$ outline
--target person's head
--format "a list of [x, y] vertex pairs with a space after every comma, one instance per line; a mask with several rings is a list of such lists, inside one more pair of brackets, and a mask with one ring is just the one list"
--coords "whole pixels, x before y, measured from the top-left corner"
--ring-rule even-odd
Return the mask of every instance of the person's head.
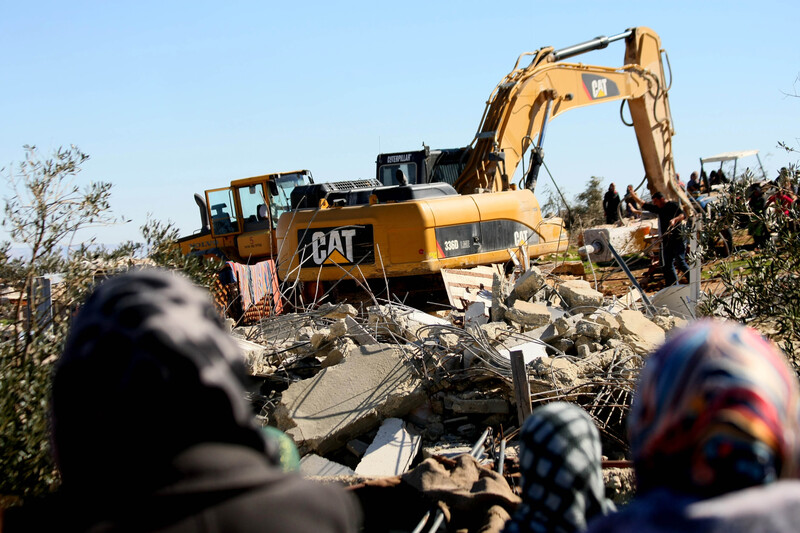
[[661, 192], [655, 192], [652, 196], [652, 203], [658, 207], [660, 208], [664, 206], [666, 204], [666, 200], [664, 196]]
[[236, 444], [264, 452], [266, 448], [265, 438], [254, 422], [251, 410], [244, 399], [245, 366], [237, 345], [227, 332], [207, 293], [177, 274], [152, 269], [136, 271], [111, 278], [97, 287], [75, 318], [62, 355], [56, 366], [52, 392], [53, 442], [64, 485], [80, 491], [107, 491], [111, 485], [119, 490], [134, 491], [151, 490], [168, 481], [170, 460], [178, 453], [196, 444], [209, 442]]
[[627, 187], [627, 191], [630, 193], [634, 192], [633, 186], [630, 183]]
[[698, 172], [697, 171], [693, 171], [690, 176], [690, 179], [696, 181], [698, 180], [699, 176]]
[[609, 185], [608, 192], [612, 193], [616, 191], [615, 184], [616, 183], [612, 183]]
[[639, 491], [663, 488], [700, 497], [709, 497], [773, 481], [782, 477], [797, 477], [800, 448], [800, 394], [796, 377], [780, 350], [761, 337], [756, 331], [736, 323], [704, 320], [681, 330], [650, 357], [641, 372], [628, 421], [628, 434]]
[[606, 499], [601, 464], [601, 444], [598, 430], [586, 411], [576, 405], [564, 402], [553, 402], [534, 410], [525, 421], [520, 434], [521, 445], [519, 462], [522, 475], [521, 483], [523, 501], [506, 530], [510, 533], [534, 531], [584, 531], [590, 518], [605, 514], [614, 509], [613, 504]]

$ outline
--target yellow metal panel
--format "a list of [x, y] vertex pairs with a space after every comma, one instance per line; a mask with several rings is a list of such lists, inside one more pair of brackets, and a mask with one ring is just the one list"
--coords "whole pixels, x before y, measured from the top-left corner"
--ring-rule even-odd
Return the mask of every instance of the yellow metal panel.
[[263, 256], [268, 256], [272, 254], [271, 241], [272, 234], [270, 230], [266, 229], [242, 234], [237, 240], [237, 247], [240, 258], [263, 258]]
[[436, 226], [439, 227], [458, 224], [462, 224], [468, 222], [475, 222], [479, 220], [479, 212], [472, 195], [465, 195], [461, 196], [449, 196], [441, 198], [430, 199], [425, 201], [429, 205], [434, 217]]
[[388, 250], [381, 250], [385, 263], [388, 251], [389, 266], [393, 266], [398, 264], [419, 262], [426, 259], [426, 252], [433, 246], [435, 252], [435, 237], [434, 233], [435, 221], [431, 202], [409, 202], [387, 205], [383, 207], [389, 215], [385, 228], [388, 235]]

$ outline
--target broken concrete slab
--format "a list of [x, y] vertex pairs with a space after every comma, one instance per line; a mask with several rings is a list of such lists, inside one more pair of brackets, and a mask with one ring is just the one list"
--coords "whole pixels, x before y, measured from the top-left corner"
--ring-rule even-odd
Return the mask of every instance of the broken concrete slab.
[[565, 281], [558, 286], [558, 292], [563, 298], [566, 304], [571, 308], [594, 307], [601, 307], [604, 302], [604, 298], [603, 294], [593, 289], [588, 281], [576, 279], [577, 280], [569, 280]]
[[388, 418], [382, 424], [375, 438], [368, 448], [355, 470], [357, 475], [383, 477], [403, 474], [408, 470], [418, 451], [421, 441], [421, 437], [408, 431], [403, 420], [396, 418]]
[[602, 325], [604, 328], [602, 336], [605, 339], [612, 337], [619, 331], [619, 321], [612, 315], [606, 312], [598, 312], [591, 317], [596, 323]]
[[576, 328], [579, 321], [584, 317], [579, 312], [578, 314], [571, 316], [564, 315], [554, 320], [553, 324], [559, 336], [566, 337], [571, 337], [577, 334]]
[[576, 334], [597, 340], [602, 338], [604, 329], [603, 325], [593, 321], [585, 319], [579, 320], [576, 325]]
[[527, 342], [520, 342], [517, 337], [514, 342], [510, 342], [506, 345], [501, 346], [496, 348], [499, 355], [510, 361], [511, 357], [510, 355], [511, 351], [523, 351], [523, 360], [526, 365], [537, 359], [547, 356], [546, 346], [540, 342], [532, 340]]
[[492, 298], [491, 317], [492, 321], [498, 322], [502, 321], [508, 308], [505, 302], [511, 292], [510, 285], [504, 277], [498, 273], [494, 273], [492, 287]]
[[415, 371], [405, 358], [403, 347], [398, 345], [378, 344], [353, 348], [340, 364], [322, 370], [312, 378], [293, 383], [282, 394], [281, 401], [274, 411], [274, 418], [279, 428], [292, 435], [299, 447], [324, 453], [342, 446], [348, 441], [377, 426], [383, 418], [403, 415], [424, 401], [425, 395], [420, 378], [416, 377]]
[[300, 473], [305, 477], [327, 477], [350, 476], [356, 475], [355, 471], [345, 465], [329, 460], [314, 453], [304, 456], [300, 461]]
[[539, 327], [525, 333], [525, 336], [535, 339], [538, 339], [546, 343], [549, 343], [560, 338], [561, 337], [555, 325], [551, 323], [546, 326]]
[[617, 316], [620, 326], [619, 330], [622, 335], [624, 341], [632, 347], [637, 354], [644, 355], [650, 353], [662, 345], [665, 339], [665, 333], [663, 329], [652, 321], [645, 317], [640, 311], [630, 310], [622, 310]]
[[450, 321], [410, 307], [390, 304], [386, 305], [372, 306], [368, 308], [368, 320], [371, 328], [383, 326], [393, 333], [413, 342], [419, 339], [418, 330], [432, 326], [451, 326]]
[[517, 298], [524, 300], [529, 300], [545, 285], [546, 279], [545, 275], [536, 267], [531, 267], [528, 271], [524, 272], [515, 282], [514, 289]]
[[490, 341], [496, 341], [508, 334], [511, 330], [505, 322], [497, 321], [493, 321], [479, 327]]
[[551, 320], [551, 314], [546, 305], [538, 303], [534, 303], [523, 300], [517, 300], [505, 313], [506, 319], [521, 325], [533, 328], [548, 325]]

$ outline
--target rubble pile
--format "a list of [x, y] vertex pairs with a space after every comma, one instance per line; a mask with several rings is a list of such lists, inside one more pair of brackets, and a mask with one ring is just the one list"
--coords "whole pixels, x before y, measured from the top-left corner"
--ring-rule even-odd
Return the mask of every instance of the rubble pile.
[[258, 325], [233, 330], [240, 337], [251, 374], [262, 383], [251, 399], [259, 404], [263, 421], [284, 430], [295, 442], [304, 457], [302, 470], [309, 475], [325, 475], [332, 472], [364, 476], [402, 474], [419, 457], [456, 455], [472, 448], [476, 437], [487, 428], [492, 428], [491, 448], [514, 435], [518, 426], [510, 353], [522, 352], [533, 404], [559, 399], [578, 403], [591, 414], [608, 444], [621, 452], [625, 449], [622, 426], [638, 372], [646, 356], [663, 342], [668, 331], [686, 322], [663, 309], [648, 313], [616, 300], [609, 300], [582, 279], [565, 279], [533, 268], [507, 276], [495, 272], [489, 299], [477, 299], [461, 311], [453, 310], [441, 317], [394, 302], [374, 300], [374, 305], [357, 308], [348, 304], [325, 304], [306, 312], [270, 317]]

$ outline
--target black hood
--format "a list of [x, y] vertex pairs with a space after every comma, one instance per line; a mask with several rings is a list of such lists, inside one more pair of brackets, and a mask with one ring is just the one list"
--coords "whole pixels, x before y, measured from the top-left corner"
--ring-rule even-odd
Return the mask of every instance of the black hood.
[[243, 394], [247, 376], [239, 348], [228, 334], [207, 293], [177, 274], [153, 269], [136, 271], [109, 279], [97, 288], [76, 316], [62, 356], [55, 370], [52, 404], [54, 448], [65, 488], [100, 496], [109, 489], [126, 492], [152, 491], [171, 482], [174, 475], [169, 465], [176, 454], [199, 442], [234, 443], [265, 452], [265, 442]]

